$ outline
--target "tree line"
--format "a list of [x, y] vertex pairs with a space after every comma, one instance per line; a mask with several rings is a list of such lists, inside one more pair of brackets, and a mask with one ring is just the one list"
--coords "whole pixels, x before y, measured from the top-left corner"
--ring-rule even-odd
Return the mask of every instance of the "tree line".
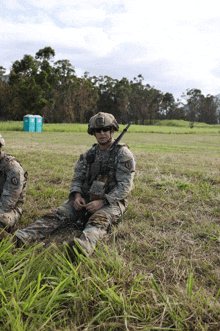
[[[85, 72], [83, 77], [80, 78], [76, 76], [74, 68], [68, 60], [59, 60], [54, 63], [55, 51], [50, 47], [46, 47], [37, 52], [34, 57], [30, 55], [24, 55], [22, 60], [13, 62], [10, 72], [8, 81], [6, 82], [0, 79], [0, 120], [23, 120], [23, 117], [28, 114], [37, 114], [42, 116], [45, 123], [60, 123], [64, 122], [81, 123], [87, 123], [91, 116], [100, 111], [112, 113], [120, 123], [125, 123], [131, 121], [137, 124], [152, 124], [155, 119], [179, 119], [188, 120], [193, 125], [194, 121], [203, 122], [209, 124], [214, 124], [219, 123], [220, 118], [219, 107], [219, 100], [215, 97], [211, 95], [204, 96], [200, 89], [189, 89], [182, 95], [184, 103], [177, 99], [177, 102], [171, 93], [163, 93], [154, 87], [144, 83], [144, 77], [140, 74], [132, 80], [123, 77], [121, 80], [114, 79], [108, 76], [90, 77], [89, 73]], [[0, 76], [3, 76], [6, 71], [4, 67], [0, 66]]]

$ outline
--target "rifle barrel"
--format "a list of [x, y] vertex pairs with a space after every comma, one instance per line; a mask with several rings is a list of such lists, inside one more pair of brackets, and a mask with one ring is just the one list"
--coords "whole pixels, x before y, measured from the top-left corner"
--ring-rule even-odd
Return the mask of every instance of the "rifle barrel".
[[116, 139], [114, 142], [112, 147], [115, 147], [121, 139], [123, 136], [125, 134], [132, 123], [131, 121], [122, 132]]

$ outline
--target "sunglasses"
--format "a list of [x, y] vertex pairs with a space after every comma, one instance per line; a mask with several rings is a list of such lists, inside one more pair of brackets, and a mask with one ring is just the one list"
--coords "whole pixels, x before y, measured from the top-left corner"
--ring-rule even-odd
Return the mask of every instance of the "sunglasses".
[[96, 133], [100, 133], [102, 130], [104, 132], [111, 131], [111, 127], [110, 126], [106, 126], [108, 127], [96, 128], [95, 131]]

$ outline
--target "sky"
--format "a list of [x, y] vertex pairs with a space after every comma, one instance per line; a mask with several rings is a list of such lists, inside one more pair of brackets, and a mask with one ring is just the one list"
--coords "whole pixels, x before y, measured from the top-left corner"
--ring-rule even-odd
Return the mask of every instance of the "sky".
[[177, 99], [181, 99], [182, 93], [186, 93], [187, 89], [200, 89], [205, 96], [209, 94], [216, 95], [220, 93], [220, 13], [218, 0], [188, 0], [182, 1], [176, 0], [67, 0], [0, 0], [0, 65], [7, 69], [8, 74], [13, 61], [22, 59], [25, 54], [34, 56], [38, 50], [48, 46], [52, 47], [56, 53], [54, 61], [67, 59], [74, 66], [77, 76], [81, 77], [86, 71], [91, 76], [107, 76], [119, 80], [124, 77], [131, 80], [141, 74], [144, 78], [144, 84], [149, 84], [164, 93], [169, 92]]

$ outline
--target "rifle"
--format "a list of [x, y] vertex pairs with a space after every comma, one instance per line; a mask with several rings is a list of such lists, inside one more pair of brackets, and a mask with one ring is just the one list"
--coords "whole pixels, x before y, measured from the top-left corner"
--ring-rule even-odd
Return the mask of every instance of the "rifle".
[[122, 132], [116, 139], [112, 145], [111, 148], [112, 149], [116, 148], [115, 147], [115, 145], [116, 147], [123, 136], [125, 134], [132, 123], [131, 121], [127, 126]]

